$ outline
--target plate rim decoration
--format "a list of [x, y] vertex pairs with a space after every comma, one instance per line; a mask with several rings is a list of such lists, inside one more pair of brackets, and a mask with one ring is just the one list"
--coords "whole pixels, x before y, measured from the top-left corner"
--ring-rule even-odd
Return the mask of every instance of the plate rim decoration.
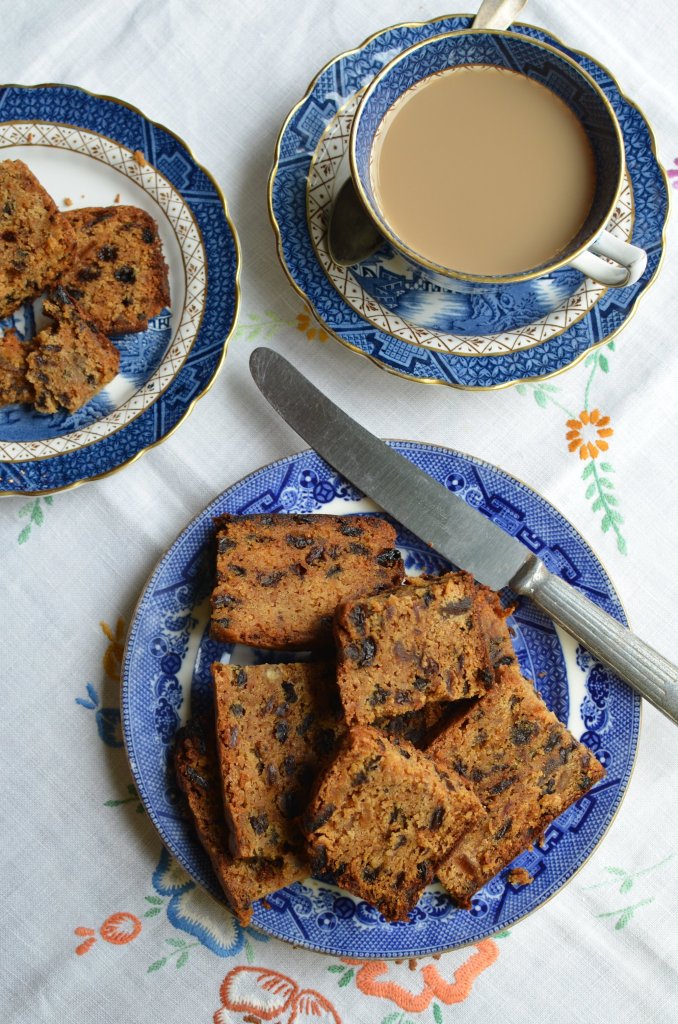
[[[216, 242], [225, 241], [231, 251], [229, 260], [224, 260], [224, 285], [228, 294], [225, 317], [221, 309], [209, 309], [209, 280], [208, 235], [194, 208], [194, 198], [184, 196], [185, 186], [176, 185], [151, 161], [145, 161], [180, 197], [193, 223], [204, 257], [204, 306], [181, 364], [155, 399], [144, 406], [128, 422], [98, 438], [87, 440], [64, 451], [39, 456], [30, 460], [21, 457], [4, 459], [0, 464], [0, 497], [38, 497], [68, 491], [87, 483], [103, 479], [123, 469], [169, 438], [189, 416], [198, 401], [209, 391], [222, 369], [238, 320], [242, 298], [241, 285], [242, 255], [239, 237], [221, 186], [209, 169], [198, 161], [191, 147], [177, 132], [147, 115], [136, 105], [118, 97], [93, 91], [80, 85], [60, 82], [43, 82], [34, 84], [8, 83], [0, 84], [0, 95], [10, 92], [23, 96], [42, 91], [63, 90], [73, 104], [86, 100], [111, 105], [138, 117], [142, 131], [157, 132], [178, 144], [177, 150], [184, 155], [193, 173], [205, 176], [213, 206], [218, 207], [223, 223], [213, 232]], [[206, 379], [198, 383], [199, 390], [189, 399], [172, 396], [170, 401], [176, 412], [168, 426], [162, 413], [167, 394], [185, 372], [194, 373], [191, 357], [205, 327], [209, 322], [217, 324], [218, 340], [204, 339], [214, 352], [205, 371]], [[72, 465], [66, 477], [60, 461], [68, 455], [77, 460], [79, 454], [123, 432], [146, 415], [156, 416], [159, 421], [146, 431], [150, 437], [127, 438], [128, 446], [124, 451], [101, 452], [103, 468], [91, 473], [88, 468]], [[85, 117], [73, 118], [74, 109], [69, 109], [64, 117], [56, 118], [48, 111], [4, 117], [0, 108], [0, 124], [7, 125], [51, 124], [55, 127], [97, 135], [126, 151], [133, 152], [129, 144], [98, 128], [94, 114], [84, 125]], [[35, 486], [35, 481], [25, 482], [26, 468], [38, 465], [48, 467], [40, 473], [47, 476], [44, 486]], [[218, 316], [223, 316], [223, 338], [219, 321]], [[37, 148], [48, 149], [53, 147], [35, 143]], [[127, 178], [123, 170], [108, 164]], [[232, 305], [230, 320], [225, 320]], [[29, 135], [28, 149], [32, 142]], [[55, 437], [67, 437], [67, 433]]]
[[[365, 350], [353, 343], [323, 317], [310, 294], [298, 283], [285, 255], [284, 229], [274, 210], [274, 192], [283, 160], [282, 153], [284, 140], [292, 121], [311, 96], [325, 73], [345, 60], [359, 54], [381, 37], [398, 30], [420, 30], [439, 25], [443, 26], [455, 19], [472, 19], [472, 15], [452, 13], [420, 21], [401, 22], [382, 28], [366, 37], [360, 44], [336, 55], [325, 63], [314, 76], [299, 101], [294, 105], [281, 125], [275, 145], [272, 167], [268, 182], [268, 203], [269, 219], [274, 232], [278, 259], [290, 283], [316, 320], [328, 334], [350, 351], [360, 355], [384, 371], [402, 379], [418, 383], [448, 387], [465, 391], [493, 391], [524, 383], [549, 380], [579, 364], [592, 352], [614, 339], [628, 323], [637, 311], [639, 302], [656, 280], [663, 265], [666, 251], [666, 236], [671, 207], [671, 192], [666, 171], [658, 157], [656, 139], [653, 128], [638, 105], [624, 93], [615, 77], [606, 66], [585, 52], [569, 46], [546, 28], [519, 21], [513, 22], [508, 31], [515, 32], [520, 29], [544, 34], [547, 42], [561, 48], [568, 54], [592, 63], [611, 80], [622, 102], [628, 105], [642, 119], [648, 135], [649, 150], [661, 178], [666, 205], [659, 239], [655, 247], [659, 250], [657, 263], [650, 277], [632, 301], [621, 322], [600, 339], [590, 344], [570, 360], [542, 373], [518, 373], [510, 378], [490, 383], [467, 383], [454, 378], [454, 369], [445, 369], [445, 378], [426, 376], [426, 366], [421, 375], [400, 369], [386, 361], [381, 355]], [[328, 287], [348, 309], [352, 309], [335, 289], [317, 256], [314, 245], [310, 242], [310, 248]], [[502, 359], [504, 355], [460, 353], [455, 359]], [[365, 331], [380, 331], [356, 312]], [[609, 289], [605, 289], [581, 321], [594, 314], [597, 304]], [[311, 146], [312, 151], [308, 155], [309, 171], [314, 159], [317, 140]], [[329, 118], [335, 117], [350, 97], [343, 96], [342, 102]], [[431, 349], [423, 348], [424, 352], [447, 358]], [[415, 349], [419, 347], [414, 342], [401, 341]], [[548, 340], [523, 351], [537, 349]], [[387, 331], [383, 337], [387, 339], [392, 337]], [[631, 191], [635, 194], [631, 179]], [[306, 230], [310, 229], [306, 218]]]
[[[196, 610], [206, 604], [209, 591], [204, 575], [212, 516], [224, 512], [270, 511], [321, 512], [328, 501], [357, 501], [362, 496], [309, 447], [292, 455], [268, 462], [236, 481], [214, 498], [180, 531], [153, 568], [137, 599], [126, 638], [121, 675], [121, 718], [126, 753], [138, 793], [164, 845], [192, 880], [228, 908], [188, 820], [174, 811], [176, 795], [169, 759], [174, 731], [182, 724], [177, 710], [190, 696], [209, 699], [209, 690], [195, 691], [200, 660], [215, 659], [208, 639], [205, 658], [198, 655], [208, 633]], [[566, 684], [563, 698], [572, 724], [574, 699], [580, 691], [590, 711], [596, 699], [592, 674], [596, 672], [601, 724], [591, 724], [580, 703], [574, 711], [595, 750], [617, 749], [615, 775], [599, 784], [603, 802], [597, 808], [586, 796], [571, 808], [572, 818], [555, 826], [543, 850], [519, 855], [534, 859], [542, 883], [513, 890], [504, 870], [478, 893], [479, 906], [470, 911], [453, 911], [435, 891], [426, 890], [423, 909], [412, 922], [385, 926], [373, 917], [376, 911], [320, 881], [283, 888], [280, 899], [256, 902], [251, 927], [294, 945], [330, 955], [383, 960], [434, 955], [470, 945], [512, 926], [544, 905], [565, 886], [597, 850], [618, 813], [629, 786], [637, 757], [642, 710], [641, 699], [577, 647], [576, 679], [561, 647], [562, 637], [553, 634]], [[539, 551], [564, 559], [561, 566], [571, 564], [565, 543], [573, 543], [585, 588], [595, 582], [599, 599], [622, 623], [627, 617], [607, 570], [586, 539], [554, 505], [522, 480], [486, 461], [445, 446], [419, 441], [389, 439], [388, 443], [417, 464], [432, 462], [451, 490], [462, 473], [488, 487], [498, 521], [506, 512], [496, 501], [515, 511], [518, 523]], [[158, 680], [164, 688], [168, 672], [183, 673], [186, 681], [173, 683], [180, 693], [170, 731], [158, 722]], [[355, 904], [334, 938], [324, 919], [334, 916], [317, 910], [327, 898]], [[540, 662], [535, 640], [522, 641], [534, 675]], [[314, 505], [297, 507], [301, 487], [313, 487]], [[517, 652], [533, 606], [527, 604], [526, 617], [518, 615]], [[171, 650], [162, 638], [185, 631], [180, 648]], [[310, 904], [303, 930], [292, 904]], [[297, 477], [301, 481], [288, 508], [283, 495]], [[452, 926], [450, 914], [469, 914]], [[611, 717], [605, 704], [613, 686]], [[193, 622], [180, 628], [176, 614]], [[533, 532], [542, 522], [544, 538]], [[617, 717], [616, 732], [610, 733], [612, 718]], [[373, 914], [363, 920], [361, 906]], [[160, 653], [151, 649], [161, 640]], [[315, 483], [302, 483], [315, 475]]]

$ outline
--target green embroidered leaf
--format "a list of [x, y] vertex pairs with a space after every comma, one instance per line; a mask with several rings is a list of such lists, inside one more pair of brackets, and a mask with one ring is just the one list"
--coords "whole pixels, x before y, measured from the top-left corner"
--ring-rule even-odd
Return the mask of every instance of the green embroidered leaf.
[[555, 392], [559, 391], [559, 387], [553, 384], [543, 383], [539, 386], [544, 390], [550, 392]]
[[183, 939], [175, 938], [171, 938], [166, 940], [167, 944], [175, 948], [183, 949], [186, 945], [186, 943]]
[[109, 800], [104, 803], [104, 806], [109, 807], [116, 807], [122, 804], [125, 801], [119, 800]]
[[609, 473], [614, 473], [615, 471], [613, 467], [609, 462], [603, 462], [599, 464], [602, 471]]
[[602, 509], [604, 506], [603, 498], [599, 497], [593, 502], [592, 509], [593, 512], [596, 512]]
[[609, 364], [607, 359], [604, 355], [600, 354], [598, 358], [598, 363], [601, 370], [606, 374], [609, 370]]
[[43, 499], [47, 505], [52, 505], [53, 501], [54, 500], [52, 495], [45, 495]]
[[606, 347], [610, 350], [613, 351], [615, 350], [616, 344], [614, 340], [613, 340], [608, 343]]
[[604, 477], [599, 477], [599, 483], [601, 487], [609, 489], [614, 490], [615, 486], [613, 482]]
[[330, 973], [341, 973], [345, 971], [345, 966], [339, 965], [332, 965], [327, 968]]
[[626, 877], [622, 883], [619, 889], [620, 893], [626, 893], [632, 888], [633, 884], [633, 877]]
[[128, 784], [127, 789], [127, 791], [130, 795], [137, 796], [136, 787], [132, 784]]
[[382, 1020], [381, 1024], [402, 1024], [403, 1018], [403, 1014], [401, 1013], [395, 1012], [388, 1015]]
[[591, 364], [596, 362], [597, 354], [594, 352], [587, 357], [584, 362], [584, 366], [590, 366]]
[[349, 984], [352, 979], [355, 971], [351, 968], [345, 972], [339, 980], [338, 983], [339, 987], [344, 987]]
[[510, 929], [506, 929], [496, 933], [494, 933], [493, 938], [497, 939], [498, 938], [503, 938], [508, 936], [512, 933]]
[[179, 957], [176, 962], [176, 968], [179, 969], [183, 967], [187, 962], [189, 958], [189, 954], [188, 951], [184, 951]]
[[588, 501], [596, 491], [596, 486], [595, 482], [590, 484], [589, 484], [586, 490], [585, 497]]
[[161, 913], [162, 908], [158, 907], [153, 907], [148, 910], [143, 914], [144, 918], [150, 918], [156, 916]]
[[163, 900], [156, 896], [146, 896], [145, 899], [148, 902], [155, 905], [163, 905]]
[[150, 965], [147, 971], [147, 973], [153, 972], [158, 970], [162, 968], [166, 964], [167, 960], [166, 958], [161, 958]]
[[547, 397], [542, 390], [536, 389], [533, 392], [536, 403], [542, 408], [545, 408], [547, 405]]
[[526, 387], [525, 384], [520, 384], [516, 385], [516, 390], [518, 394], [523, 395], [524, 395], [526, 391]]
[[582, 474], [582, 479], [585, 480], [594, 472], [594, 462], [588, 462]]
[[626, 876], [627, 872], [624, 869], [610, 866], [606, 866], [605, 871], [611, 874], [622, 876]]
[[32, 513], [33, 502], [29, 502], [21, 507], [18, 512], [18, 516], [26, 516]]
[[18, 537], [18, 543], [22, 544], [26, 542], [30, 534], [31, 530], [30, 524], [23, 528]]
[[627, 553], [627, 544], [625, 539], [619, 534], [617, 536], [617, 546], [620, 553], [626, 555]]
[[252, 964], [254, 960], [254, 951], [252, 946], [250, 942], [246, 938], [245, 945], [245, 951], [247, 962], [250, 964]]
[[443, 1020], [442, 1012], [440, 1006], [436, 1003], [433, 1007], [433, 1013], [434, 1021], [438, 1024], [442, 1024]]
[[633, 908], [629, 908], [623, 912], [618, 920], [615, 925], [615, 930], [620, 930], [624, 928], [629, 923], [632, 918], [634, 912]]
[[611, 494], [607, 494], [605, 500], [608, 506], [619, 506], [619, 499], [615, 495]]
[[44, 520], [44, 514], [41, 507], [38, 499], [37, 498], [31, 514], [31, 518], [37, 526], [41, 526]]

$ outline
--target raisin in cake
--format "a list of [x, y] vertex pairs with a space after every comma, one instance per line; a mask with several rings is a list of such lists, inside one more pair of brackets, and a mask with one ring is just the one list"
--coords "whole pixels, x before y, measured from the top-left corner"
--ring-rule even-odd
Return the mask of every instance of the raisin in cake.
[[211, 634], [220, 641], [276, 649], [307, 649], [331, 644], [332, 617], [337, 603], [399, 584], [404, 576], [402, 560], [394, 546], [396, 537], [394, 528], [382, 518], [367, 516], [293, 515], [266, 514], [242, 516], [225, 515], [217, 519], [217, 583], [212, 596]]

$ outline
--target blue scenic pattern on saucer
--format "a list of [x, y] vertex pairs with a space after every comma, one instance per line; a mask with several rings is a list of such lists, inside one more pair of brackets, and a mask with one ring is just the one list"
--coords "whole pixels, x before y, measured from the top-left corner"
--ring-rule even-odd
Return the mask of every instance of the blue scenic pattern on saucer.
[[[357, 49], [339, 57], [320, 73], [305, 97], [292, 112], [282, 130], [270, 186], [270, 201], [281, 261], [294, 284], [303, 293], [321, 321], [341, 342], [399, 376], [465, 388], [490, 388], [553, 374], [576, 362], [590, 347], [602, 342], [622, 327], [659, 268], [664, 246], [663, 232], [668, 212], [668, 193], [665, 176], [656, 158], [651, 133], [641, 113], [621, 92], [609, 74], [589, 57], [569, 49], [547, 33], [530, 25], [515, 24], [509, 31], [551, 44], [578, 63], [591, 75], [610, 101], [624, 134], [627, 167], [636, 207], [632, 241], [646, 249], [649, 258], [644, 276], [632, 287], [606, 290], [587, 314], [561, 331], [532, 346], [509, 351], [487, 344], [474, 354], [465, 348], [450, 352], [403, 339], [367, 315], [363, 316], [333, 287], [314, 249], [307, 219], [307, 181], [317, 146], [331, 121], [389, 60], [406, 48], [431, 36], [470, 27], [471, 17], [450, 17], [422, 24], [397, 26], [382, 32]], [[488, 303], [476, 295], [446, 292], [424, 280], [423, 274], [400, 267], [387, 246], [378, 254], [351, 271], [360, 287], [391, 313], [415, 326], [492, 338], [544, 315], [564, 302], [584, 277], [569, 269], [560, 281], [544, 278], [542, 295], [531, 295], [528, 307], [514, 293]], [[497, 155], [497, 174], [501, 174], [502, 153]]]
[[[388, 923], [371, 907], [323, 879], [296, 883], [255, 905], [253, 924], [268, 933], [301, 946], [333, 954], [367, 958], [410, 957], [430, 954], [474, 942], [512, 925], [560, 889], [595, 849], [620, 806], [634, 763], [640, 716], [640, 698], [555, 628], [530, 602], [520, 601], [513, 615], [514, 644], [523, 673], [533, 680], [551, 709], [593, 750], [608, 770], [606, 778], [548, 827], [543, 844], [517, 858], [513, 865], [526, 868], [535, 881], [521, 888], [510, 884], [507, 868], [475, 895], [471, 911], [457, 910], [439, 884], [429, 887], [406, 923]], [[193, 520], [161, 560], [142, 595], [129, 632], [122, 677], [122, 721], [127, 752], [139, 792], [163, 842], [193, 878], [222, 901], [220, 887], [179, 801], [171, 760], [174, 733], [190, 714], [203, 711], [211, 705], [210, 663], [216, 660], [283, 660], [274, 653], [218, 644], [208, 636], [209, 600], [213, 571], [213, 517], [225, 513], [306, 512], [366, 513], [360, 494], [313, 452], [306, 451], [260, 469], [224, 492]], [[398, 451], [537, 553], [551, 569], [572, 583], [622, 622], [622, 607], [604, 570], [578, 532], [543, 498], [499, 469], [447, 449], [416, 442], [390, 442]], [[449, 565], [409, 532], [399, 527], [398, 540], [409, 573], [445, 571]]]
[[[29, 405], [12, 405], [0, 409], [0, 493], [43, 493], [66, 488], [112, 472], [162, 440], [180, 423], [217, 374], [237, 315], [239, 250], [236, 235], [217, 185], [177, 137], [122, 101], [96, 96], [74, 86], [1, 86], [0, 157], [18, 158], [62, 177], [63, 191], [53, 196], [59, 202], [71, 192], [81, 206], [86, 193], [106, 196], [106, 204], [113, 204], [115, 188], [147, 207], [171, 241], [172, 252], [165, 251], [165, 258], [184, 292], [172, 291], [172, 305], [150, 321], [146, 331], [113, 338], [120, 351], [120, 371], [115, 379], [78, 412], [41, 415]], [[29, 341], [44, 324], [41, 299], [20, 309], [0, 324], [0, 330], [14, 327], [22, 340]], [[50, 165], [50, 154], [58, 150], [58, 158]]]

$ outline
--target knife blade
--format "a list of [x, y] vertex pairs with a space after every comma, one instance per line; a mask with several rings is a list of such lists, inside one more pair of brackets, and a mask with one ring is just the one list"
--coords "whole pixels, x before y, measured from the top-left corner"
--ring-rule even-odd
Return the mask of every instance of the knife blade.
[[513, 537], [353, 420], [279, 354], [266, 348], [256, 348], [250, 358], [250, 371], [259, 389], [276, 412], [331, 465], [382, 508], [455, 565], [473, 574], [482, 583], [497, 591], [507, 585], [516, 593], [530, 598], [604, 664], [678, 725], [678, 668], [565, 581], [548, 571], [544, 563]]

